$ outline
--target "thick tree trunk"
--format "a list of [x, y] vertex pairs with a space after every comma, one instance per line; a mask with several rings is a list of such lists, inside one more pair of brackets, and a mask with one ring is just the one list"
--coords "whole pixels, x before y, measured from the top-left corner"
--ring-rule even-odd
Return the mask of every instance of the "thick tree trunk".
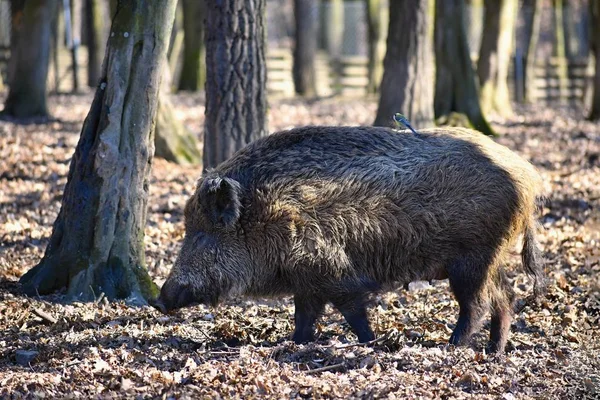
[[88, 86], [92, 87], [96, 87], [100, 81], [101, 69], [101, 65], [105, 51], [107, 36], [107, 31], [105, 21], [107, 21], [105, 8], [102, 0], [86, 0], [86, 27], [88, 54]]
[[254, 140], [267, 134], [266, 103], [265, 16], [266, 0], [229, 0], [221, 1], [209, 0], [207, 4], [206, 25], [206, 59], [207, 67], [205, 125], [203, 161], [205, 169], [214, 167], [231, 156], [235, 152]]
[[204, 1], [192, 0], [183, 0], [183, 25], [184, 33], [183, 56], [183, 64], [178, 87], [179, 90], [197, 91], [203, 89], [205, 78], [205, 58], [204, 35]]
[[[367, 89], [369, 93], [377, 93], [379, 89], [384, 71], [383, 65], [386, 48], [384, 36], [388, 26], [388, 15], [392, 17], [391, 10], [400, 5], [393, 2], [390, 3], [390, 13], [384, 8], [382, 0], [366, 0], [366, 10], [368, 30], [368, 55], [369, 59], [368, 70], [368, 85]], [[395, 13], [395, 18], [399, 15]], [[412, 24], [413, 20], [408, 22]], [[400, 22], [395, 21], [395, 24]]]
[[468, 117], [473, 127], [488, 135], [494, 135], [494, 132], [483, 115], [480, 106], [475, 73], [471, 62], [465, 28], [463, 23], [465, 9], [463, 0], [445, 0], [436, 2], [435, 23], [436, 84], [434, 106], [436, 118], [442, 118], [449, 115], [453, 112], [463, 113]]
[[591, 40], [591, 47], [595, 60], [595, 73], [593, 87], [593, 92], [592, 101], [588, 118], [591, 120], [600, 120], [600, 0], [590, 0], [589, 5], [590, 12]]
[[542, 0], [524, 0], [522, 6], [523, 12], [526, 16], [524, 27], [525, 42], [526, 46], [524, 51], [525, 59], [525, 100], [530, 103], [534, 102], [535, 98], [535, 76], [536, 54], [541, 22], [540, 1]]
[[187, 130], [181, 121], [177, 119], [172, 105], [170, 99], [170, 89], [172, 84], [170, 71], [167, 58], [164, 61], [164, 70], [162, 80], [156, 119], [155, 138], [155, 156], [160, 157], [172, 162], [179, 164], [199, 164], [201, 161], [201, 155], [198, 146], [198, 140], [191, 132]]
[[480, 94], [481, 106], [484, 113], [494, 111], [505, 117], [513, 113], [510, 102], [508, 86], [508, 71], [511, 59], [513, 43], [513, 37], [516, 20], [518, 0], [486, 0], [485, 5], [484, 24], [486, 28], [483, 33], [477, 67], [480, 86]]
[[28, 294], [44, 294], [65, 288], [70, 299], [90, 300], [103, 293], [110, 299], [124, 298], [141, 303], [157, 294], [157, 288], [152, 282], [145, 268], [144, 245], [144, 232], [150, 171], [154, 149], [154, 120], [157, 106], [161, 72], [174, 15], [176, 0], [130, 0], [121, 4], [113, 21], [102, 77], [89, 113], [84, 123], [79, 141], [71, 163], [60, 212], [55, 222], [49, 245], [41, 262], [22, 277], [23, 290]]
[[11, 55], [8, 67], [8, 73], [9, 93], [2, 113], [15, 118], [48, 117], [46, 84], [48, 73], [52, 19], [55, 15], [56, 0], [13, 0], [12, 5]]
[[434, 0], [401, 0], [390, 4], [390, 20], [394, 22], [389, 24], [389, 31], [387, 41], [387, 50], [384, 63], [384, 73], [381, 85], [381, 95], [376, 119], [373, 125], [384, 126], [393, 126], [393, 115], [398, 112], [404, 114], [415, 127], [427, 127], [433, 125], [434, 117], [433, 103], [434, 99], [434, 89], [432, 83], [434, 79], [433, 31], [434, 15]]
[[317, 47], [317, 9], [315, 0], [294, 0], [295, 38], [295, 42], [293, 54], [293, 78], [296, 93], [306, 97], [316, 96], [316, 80], [315, 59]]

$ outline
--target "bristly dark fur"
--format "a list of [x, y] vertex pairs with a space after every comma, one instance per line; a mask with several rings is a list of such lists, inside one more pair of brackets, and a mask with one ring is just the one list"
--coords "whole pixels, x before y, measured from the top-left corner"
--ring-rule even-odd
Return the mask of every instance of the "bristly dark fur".
[[313, 324], [328, 301], [340, 310], [362, 342], [374, 338], [366, 317], [365, 303], [370, 293], [414, 281], [449, 278], [451, 287], [460, 305], [459, 320], [450, 341], [455, 344], [466, 344], [488, 308], [492, 315], [491, 344], [493, 349], [503, 351], [510, 327], [513, 295], [503, 270], [503, 258], [519, 236], [524, 235], [523, 262], [526, 272], [535, 277], [536, 293], [541, 293], [543, 285], [543, 268], [534, 233], [535, 202], [541, 191], [541, 178], [531, 165], [506, 148], [477, 132], [458, 128], [421, 130], [418, 136], [377, 127], [305, 127], [275, 134], [252, 143], [200, 179], [196, 192], [185, 206], [186, 236], [178, 259], [161, 292], [160, 303], [167, 310], [185, 306], [192, 302], [211, 302], [228, 295], [270, 296], [292, 294], [296, 305], [296, 329], [293, 339], [300, 343], [313, 339]]

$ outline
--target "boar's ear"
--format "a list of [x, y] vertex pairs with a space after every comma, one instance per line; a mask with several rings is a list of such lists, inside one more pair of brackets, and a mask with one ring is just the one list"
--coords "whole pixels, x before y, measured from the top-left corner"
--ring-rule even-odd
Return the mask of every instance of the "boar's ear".
[[241, 189], [239, 183], [233, 179], [227, 178], [214, 177], [205, 179], [202, 184], [199, 190], [199, 200], [210, 221], [215, 225], [228, 227], [236, 223], [240, 215], [241, 204], [240, 199]]

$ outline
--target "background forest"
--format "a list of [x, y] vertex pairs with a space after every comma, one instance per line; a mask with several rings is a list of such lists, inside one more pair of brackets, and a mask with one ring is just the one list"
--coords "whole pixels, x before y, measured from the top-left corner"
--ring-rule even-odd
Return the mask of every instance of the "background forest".
[[[600, 173], [600, 2], [596, 0], [127, 0], [0, 0], [0, 183], [0, 398], [474, 398], [505, 399], [600, 398]], [[341, 316], [330, 306], [317, 324], [317, 342], [299, 346], [289, 340], [294, 313], [291, 299], [231, 299], [217, 307], [198, 306], [165, 316], [147, 305], [169, 273], [184, 235], [183, 208], [204, 168], [213, 167], [256, 138], [287, 128], [308, 125], [395, 125], [391, 116], [400, 111], [417, 130], [434, 125], [468, 126], [490, 135], [537, 166], [544, 179], [546, 199], [539, 214], [540, 240], [551, 285], [546, 299], [536, 307], [524, 306], [515, 316], [506, 355], [486, 354], [487, 324], [470, 348], [447, 345], [459, 309], [446, 281], [414, 282], [406, 289], [377, 296], [369, 317], [378, 339], [370, 345], [360, 344]], [[531, 284], [521, 271], [518, 252], [509, 259], [510, 279], [519, 299], [531, 294]]]

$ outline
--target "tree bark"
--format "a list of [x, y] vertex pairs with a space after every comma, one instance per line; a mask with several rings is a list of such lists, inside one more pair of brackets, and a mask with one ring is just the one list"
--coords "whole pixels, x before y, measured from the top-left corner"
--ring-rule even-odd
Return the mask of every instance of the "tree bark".
[[48, 117], [46, 84], [49, 64], [51, 27], [57, 0], [13, 0], [11, 10], [12, 27], [11, 36], [11, 55], [8, 66], [8, 74], [9, 92], [2, 114], [17, 118]]
[[591, 49], [595, 59], [595, 74], [593, 84], [593, 92], [592, 101], [588, 118], [590, 120], [600, 120], [600, 0], [589, 0], [591, 36]]
[[436, 84], [434, 106], [436, 118], [442, 118], [449, 115], [453, 112], [463, 113], [468, 117], [473, 127], [488, 135], [494, 135], [494, 132], [483, 115], [480, 106], [475, 73], [472, 66], [464, 23], [464, 0], [445, 0], [436, 2], [435, 23]]
[[315, 59], [317, 47], [317, 17], [316, 13], [317, 9], [315, 0], [294, 0], [295, 38], [295, 42], [293, 54], [293, 78], [296, 93], [302, 96], [311, 97], [316, 95], [316, 80]]
[[387, 41], [387, 50], [384, 62], [384, 73], [381, 85], [381, 95], [374, 125], [381, 126], [393, 126], [393, 115], [398, 112], [404, 114], [415, 127], [427, 127], [433, 125], [434, 115], [433, 103], [434, 99], [433, 83], [434, 77], [433, 33], [434, 13], [434, 0], [401, 0], [390, 4], [389, 19], [395, 23], [389, 23], [389, 31]]
[[86, 27], [88, 54], [88, 86], [93, 87], [98, 86], [101, 75], [101, 65], [106, 47], [107, 33], [105, 22], [107, 20], [104, 5], [101, 0], [86, 0]]
[[[368, 70], [368, 84], [367, 91], [370, 93], [378, 93], [384, 71], [383, 63], [386, 50], [384, 35], [388, 26], [388, 16], [391, 16], [392, 9], [396, 7], [396, 3], [391, 2], [389, 15], [381, 0], [366, 0], [366, 4], [368, 32], [368, 55], [369, 59]], [[399, 16], [396, 12], [395, 17]]]
[[183, 0], [183, 24], [184, 28], [183, 65], [178, 87], [179, 90], [197, 91], [203, 89], [205, 78], [205, 58], [204, 35], [204, 1], [192, 0]]
[[485, 4], [484, 23], [485, 29], [483, 33], [477, 67], [480, 86], [480, 98], [482, 110], [485, 114], [494, 111], [502, 116], [506, 117], [513, 113], [510, 102], [508, 84], [508, 70], [510, 65], [518, 4], [517, 0], [486, 0]]
[[151, 280], [145, 268], [144, 233], [149, 180], [153, 154], [154, 127], [161, 72], [174, 15], [176, 0], [131, 0], [121, 3], [113, 22], [100, 84], [82, 129], [81, 136], [71, 163], [60, 212], [54, 224], [51, 238], [42, 261], [20, 279], [26, 294], [46, 294], [66, 287], [69, 299], [91, 300], [103, 293], [110, 299], [126, 298], [133, 303], [141, 303], [157, 294], [157, 288]]
[[205, 123], [203, 160], [205, 169], [214, 167], [250, 142], [267, 134], [266, 98], [265, 25], [265, 12], [266, 0], [229, 0], [221, 1], [209, 0], [207, 4], [205, 39], [207, 55], [206, 59], [207, 67]]
[[184, 125], [176, 116], [170, 98], [170, 89], [172, 84], [170, 71], [167, 58], [165, 59], [156, 120], [155, 139], [155, 156], [159, 157], [178, 164], [199, 164], [201, 161], [201, 155], [198, 149], [198, 140]]

